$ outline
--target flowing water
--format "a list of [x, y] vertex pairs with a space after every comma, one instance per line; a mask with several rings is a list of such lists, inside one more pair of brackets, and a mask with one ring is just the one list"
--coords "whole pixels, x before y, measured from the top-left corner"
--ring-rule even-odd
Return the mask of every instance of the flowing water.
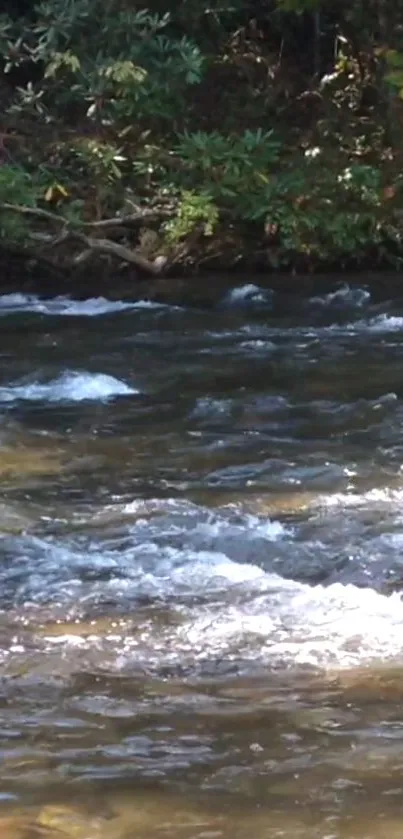
[[374, 304], [365, 288], [341, 288], [320, 298], [289, 301], [249, 284], [239, 288], [209, 312], [142, 303], [38, 299], [18, 294], [0, 298], [0, 839], [276, 839], [400, 838], [403, 830], [403, 300]]

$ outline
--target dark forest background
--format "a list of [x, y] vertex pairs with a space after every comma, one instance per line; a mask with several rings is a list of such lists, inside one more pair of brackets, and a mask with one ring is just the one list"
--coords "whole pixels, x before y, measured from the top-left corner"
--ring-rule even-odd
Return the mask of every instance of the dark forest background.
[[358, 0], [334, 3], [329, 0], [211, 0], [209, 4], [193, 0], [150, 0], [147, 6], [133, 0], [5, 0], [0, 18], [1, 105], [0, 162], [0, 235], [4, 244], [22, 244], [56, 262], [73, 260], [78, 264], [96, 258], [134, 263], [152, 271], [157, 256], [162, 264], [230, 266], [240, 260], [283, 268], [372, 264], [402, 264], [403, 0]]

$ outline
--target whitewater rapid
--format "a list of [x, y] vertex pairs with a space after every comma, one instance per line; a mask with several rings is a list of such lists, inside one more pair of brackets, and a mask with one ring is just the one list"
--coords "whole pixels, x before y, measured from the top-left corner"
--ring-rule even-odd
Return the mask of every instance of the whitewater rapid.
[[[343, 668], [381, 661], [403, 662], [403, 605], [398, 588], [402, 576], [403, 518], [403, 455], [399, 458], [402, 411], [399, 371], [392, 375], [403, 333], [403, 312], [373, 308], [368, 290], [345, 287], [303, 303], [295, 315], [276, 314], [276, 293], [248, 282], [226, 295], [211, 315], [140, 301], [74, 300], [64, 296], [48, 300], [32, 295], [1, 295], [0, 310], [5, 328], [22, 316], [33, 353], [41, 353], [36, 336], [54, 336], [55, 353], [27, 373], [3, 369], [0, 399], [2, 411], [18, 411], [23, 423], [30, 405], [39, 405], [43, 424], [55, 404], [62, 419], [58, 431], [74, 449], [74, 416], [62, 414], [72, 404], [78, 414], [88, 404], [100, 407], [90, 425], [89, 451], [94, 439], [117, 437], [123, 456], [120, 465], [106, 459], [99, 473], [41, 490], [52, 500], [60, 491], [63, 515], [53, 521], [54, 531], [1, 536], [0, 580], [4, 623], [11, 627], [0, 650], [3, 661], [24, 657], [32, 646], [42, 655], [57, 646], [65, 656], [92, 650], [118, 672], [138, 664], [157, 669], [167, 664], [189, 666], [223, 662], [234, 666]], [[80, 632], [94, 614], [118, 619], [119, 632]], [[371, 353], [379, 378], [348, 378], [363, 353]], [[60, 633], [45, 628], [59, 620]], [[42, 519], [50, 528], [51, 506]], [[25, 503], [38, 502], [27, 493]]]

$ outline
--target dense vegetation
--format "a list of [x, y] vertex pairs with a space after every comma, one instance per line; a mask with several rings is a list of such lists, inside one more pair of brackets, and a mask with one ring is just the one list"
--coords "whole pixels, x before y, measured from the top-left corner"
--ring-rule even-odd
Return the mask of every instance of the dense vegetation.
[[82, 265], [95, 258], [115, 266], [133, 264], [152, 273], [167, 265], [232, 265], [243, 261], [256, 266], [307, 267], [377, 263], [399, 265], [403, 255], [403, 180], [401, 142], [403, 118], [403, 0], [238, 0], [151, 0], [145, 7], [140, 0], [8, 0], [0, 17], [1, 104], [3, 116], [0, 140], [0, 234], [4, 247], [21, 245], [55, 263]]

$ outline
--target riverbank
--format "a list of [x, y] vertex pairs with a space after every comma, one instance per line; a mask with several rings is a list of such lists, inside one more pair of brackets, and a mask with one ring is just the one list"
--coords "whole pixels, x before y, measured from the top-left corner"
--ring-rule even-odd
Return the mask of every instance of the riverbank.
[[[285, 293], [315, 293], [329, 288], [317, 276], [375, 269], [398, 272], [403, 269], [403, 183], [400, 141], [403, 118], [403, 54], [392, 46], [401, 21], [396, 11], [387, 34], [377, 12], [368, 14], [360, 0], [349, 14], [343, 7], [335, 14], [318, 2], [271, 0], [263, 8], [203, 10], [168, 3], [166, 12], [140, 8], [129, 11], [117, 0], [106, 5], [99, 0], [66, 11], [59, 0], [36, 5], [28, 13], [11, 9], [0, 20], [0, 98], [5, 120], [0, 138], [0, 258], [3, 290], [31, 290], [35, 293], [118, 296], [209, 305], [242, 276], [260, 275], [262, 283]], [[400, 280], [386, 284], [398, 294]], [[87, 22], [97, 20], [96, 32]]]
[[333, 271], [326, 273], [301, 273], [266, 271], [243, 271], [239, 270], [210, 272], [206, 270], [193, 273], [155, 277], [139, 277], [131, 271], [110, 272], [100, 266], [92, 271], [67, 271], [40, 260], [36, 260], [19, 252], [0, 249], [0, 294], [33, 294], [45, 297], [70, 296], [78, 300], [101, 297], [111, 300], [149, 301], [164, 304], [203, 308], [215, 308], [233, 293], [237, 298], [237, 290], [246, 289], [242, 294], [238, 294], [238, 302], [251, 296], [260, 289], [266, 292], [275, 292], [286, 306], [288, 298], [305, 298], [331, 293], [343, 286], [368, 290], [374, 302], [403, 297], [403, 271]]

